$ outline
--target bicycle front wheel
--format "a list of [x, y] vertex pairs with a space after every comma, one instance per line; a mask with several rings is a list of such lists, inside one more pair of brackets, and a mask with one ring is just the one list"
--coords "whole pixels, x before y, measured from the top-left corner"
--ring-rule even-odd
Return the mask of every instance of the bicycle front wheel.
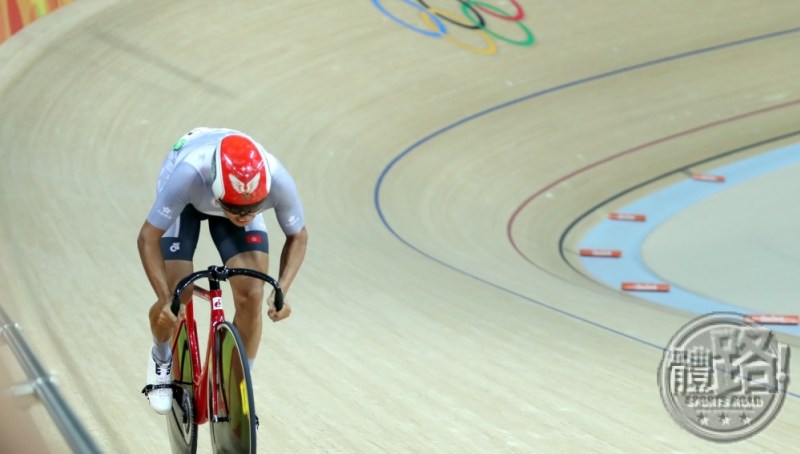
[[189, 335], [185, 321], [181, 324], [173, 345], [173, 355], [172, 368], [173, 382], [176, 386], [173, 390], [173, 400], [172, 409], [166, 417], [172, 452], [176, 454], [195, 454], [197, 449], [197, 425], [195, 419], [195, 411], [194, 390], [192, 373], [193, 369], [192, 355], [189, 344]]
[[250, 373], [245, 348], [238, 331], [231, 322], [223, 322], [216, 327], [214, 338], [213, 368], [209, 374], [209, 417], [212, 442], [215, 452], [256, 453], [256, 420], [254, 398]]

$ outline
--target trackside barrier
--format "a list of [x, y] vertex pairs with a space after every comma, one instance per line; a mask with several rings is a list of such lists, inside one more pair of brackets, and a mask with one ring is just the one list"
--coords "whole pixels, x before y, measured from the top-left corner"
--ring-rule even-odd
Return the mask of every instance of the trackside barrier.
[[10, 394], [14, 397], [30, 395], [38, 397], [44, 405], [74, 453], [101, 453], [101, 452], [62, 397], [53, 383], [23, 338], [18, 325], [12, 322], [4, 309], [0, 306], [0, 334], [12, 351], [23, 369], [29, 381], [25, 384], [16, 386], [0, 392]]

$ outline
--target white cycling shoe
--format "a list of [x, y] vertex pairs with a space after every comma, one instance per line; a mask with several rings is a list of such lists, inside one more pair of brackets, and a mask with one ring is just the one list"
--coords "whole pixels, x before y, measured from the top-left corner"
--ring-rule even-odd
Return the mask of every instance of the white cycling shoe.
[[163, 415], [168, 414], [172, 407], [172, 398], [173, 392], [172, 388], [171, 361], [167, 363], [162, 363], [153, 357], [152, 351], [150, 351], [148, 356], [147, 379], [147, 386], [142, 390], [147, 397], [153, 409], [158, 413]]

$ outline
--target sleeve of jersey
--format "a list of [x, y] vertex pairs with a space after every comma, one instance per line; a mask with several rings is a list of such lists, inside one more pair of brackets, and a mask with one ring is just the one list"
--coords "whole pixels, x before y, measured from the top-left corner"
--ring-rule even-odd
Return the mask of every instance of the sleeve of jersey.
[[148, 222], [158, 228], [165, 230], [169, 228], [179, 217], [186, 205], [190, 203], [192, 193], [198, 191], [202, 195], [202, 178], [192, 166], [188, 165], [178, 165], [158, 194], [156, 200], [147, 217]]
[[298, 233], [305, 226], [304, 213], [294, 180], [287, 172], [283, 171], [274, 176], [273, 182], [272, 193], [277, 199], [274, 207], [277, 220], [281, 228], [285, 235], [292, 235]]

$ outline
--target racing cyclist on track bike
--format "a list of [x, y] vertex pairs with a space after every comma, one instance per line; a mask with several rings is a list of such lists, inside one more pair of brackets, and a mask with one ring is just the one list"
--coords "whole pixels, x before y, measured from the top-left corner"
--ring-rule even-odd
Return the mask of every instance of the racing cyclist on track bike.
[[[286, 295], [304, 260], [308, 236], [302, 206], [293, 178], [279, 161], [248, 135], [231, 129], [213, 128], [195, 128], [177, 141], [162, 164], [157, 183], [157, 197], [138, 235], [138, 249], [145, 273], [158, 299], [148, 311], [154, 346], [148, 351], [147, 384], [157, 386], [146, 395], [152, 407], [161, 415], [171, 410], [172, 393], [171, 384], [171, 340], [177, 326], [177, 318], [170, 310], [172, 293], [177, 283], [193, 271], [193, 260], [202, 221], [208, 221], [208, 228], [224, 265], [228, 267], [247, 268], [268, 274], [268, 236], [262, 211], [274, 209], [277, 220], [286, 238], [281, 254], [278, 283]], [[233, 322], [243, 339], [251, 369], [256, 357], [262, 333], [263, 280], [244, 276], [230, 278], [235, 310]], [[287, 302], [279, 313], [274, 310], [274, 291], [268, 298], [268, 316], [275, 323], [291, 315], [291, 306]], [[186, 303], [192, 292], [185, 292], [182, 303]]]

